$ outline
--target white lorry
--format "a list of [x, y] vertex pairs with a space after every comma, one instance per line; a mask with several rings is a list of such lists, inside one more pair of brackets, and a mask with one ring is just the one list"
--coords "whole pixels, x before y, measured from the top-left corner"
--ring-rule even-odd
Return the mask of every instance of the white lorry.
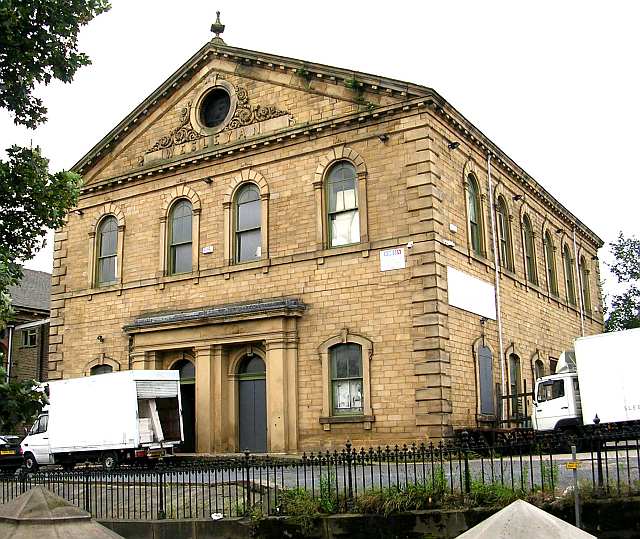
[[113, 469], [120, 463], [136, 463], [164, 457], [173, 454], [174, 447], [183, 441], [183, 429], [178, 370], [134, 370], [48, 382], [49, 403], [38, 418], [21, 444], [25, 468], [29, 471], [35, 471], [39, 466], [58, 464], [70, 470], [78, 462], [102, 462], [104, 469]]
[[549, 431], [555, 429], [578, 430], [582, 425], [605, 424], [621, 424], [640, 420], [640, 328], [579, 338], [575, 342], [575, 350], [562, 353], [555, 374], [539, 378], [535, 385], [532, 420], [534, 429], [540, 431]]

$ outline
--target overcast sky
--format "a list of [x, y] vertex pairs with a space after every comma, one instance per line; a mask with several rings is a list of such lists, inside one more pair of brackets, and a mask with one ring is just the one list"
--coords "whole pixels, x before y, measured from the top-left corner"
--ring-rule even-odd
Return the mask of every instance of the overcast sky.
[[[90, 55], [94, 64], [79, 71], [72, 84], [53, 84], [37, 91], [49, 109], [49, 122], [35, 132], [16, 128], [7, 112], [0, 111], [0, 141], [2, 149], [13, 143], [40, 145], [54, 170], [70, 167], [212, 36], [209, 29], [218, 8], [227, 27], [222, 37], [230, 45], [372, 73], [425, 85], [435, 89], [607, 243], [621, 231], [628, 235], [639, 235], [638, 135], [635, 131], [640, 119], [640, 76], [638, 72], [640, 3], [628, 1], [486, 1], [356, 2], [338, 1], [306, 2], [203, 0], [112, 0], [112, 10], [91, 22], [80, 34], [80, 49]], [[51, 271], [51, 249], [46, 249], [26, 266]], [[604, 249], [600, 258], [608, 260]]]

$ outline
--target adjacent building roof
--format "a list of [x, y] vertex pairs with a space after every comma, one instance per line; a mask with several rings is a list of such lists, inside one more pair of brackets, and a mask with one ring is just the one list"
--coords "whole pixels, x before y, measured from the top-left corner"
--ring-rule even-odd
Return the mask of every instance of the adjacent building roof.
[[45, 272], [23, 269], [24, 275], [22, 280], [19, 285], [9, 287], [9, 291], [14, 308], [18, 308], [33, 309], [43, 311], [49, 311], [50, 307], [51, 283], [51, 274]]
[[562, 520], [523, 500], [517, 500], [511, 504], [461, 535], [457, 539], [489, 538], [496, 539], [555, 539], [559, 538], [568, 539], [581, 539], [594, 538], [596, 537]]

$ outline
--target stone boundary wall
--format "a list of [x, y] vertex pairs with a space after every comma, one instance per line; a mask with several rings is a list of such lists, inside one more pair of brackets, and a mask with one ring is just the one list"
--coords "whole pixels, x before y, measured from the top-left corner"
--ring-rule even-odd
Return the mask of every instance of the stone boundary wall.
[[[271, 517], [252, 523], [248, 518], [236, 518], [217, 521], [207, 520], [161, 520], [149, 521], [99, 520], [99, 522], [127, 539], [247, 539], [258, 537], [265, 539], [298, 538], [307, 537], [321, 539], [371, 539], [372, 530], [377, 530], [376, 539], [423, 539], [431, 537], [446, 539], [453, 539], [496, 512], [497, 508], [477, 508], [462, 510], [436, 510], [416, 511], [388, 516], [347, 514], [330, 516], [320, 519], [311, 534], [305, 536], [284, 517]], [[640, 497], [587, 501], [582, 507], [583, 529], [601, 539], [630, 538], [640, 537], [640, 522], [637, 516], [640, 511]], [[545, 508], [551, 513], [573, 524], [573, 503], [564, 506], [556, 505]]]

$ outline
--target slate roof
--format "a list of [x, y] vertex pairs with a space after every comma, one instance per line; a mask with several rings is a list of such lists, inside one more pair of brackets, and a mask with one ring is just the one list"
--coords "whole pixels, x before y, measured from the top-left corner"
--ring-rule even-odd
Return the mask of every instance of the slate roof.
[[51, 283], [51, 275], [45, 272], [23, 269], [24, 275], [20, 285], [8, 287], [14, 308], [21, 308], [35, 309], [45, 311], [49, 311], [50, 307]]

